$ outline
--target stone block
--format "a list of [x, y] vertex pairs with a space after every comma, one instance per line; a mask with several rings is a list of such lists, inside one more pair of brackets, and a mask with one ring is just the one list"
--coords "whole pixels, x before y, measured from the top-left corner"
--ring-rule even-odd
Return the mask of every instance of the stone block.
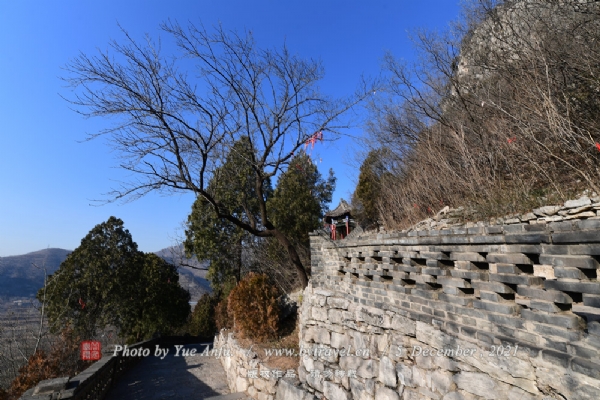
[[579, 373], [597, 380], [600, 380], [600, 364], [592, 362], [588, 360], [582, 359], [578, 357], [574, 357], [571, 361], [571, 366], [572, 370]]
[[505, 236], [499, 235], [492, 236], [474, 235], [476, 236], [472, 236], [468, 237], [468, 242], [472, 244], [501, 244], [505, 243]]
[[439, 299], [439, 300], [453, 305], [457, 305], [465, 307], [470, 307], [472, 306], [473, 298], [470, 297], [449, 295], [444, 293], [442, 293], [438, 295]]
[[413, 371], [412, 366], [400, 363], [396, 363], [396, 371], [398, 382], [403, 386], [416, 387], [417, 385], [413, 381], [412, 377], [413, 375]]
[[524, 319], [562, 327], [566, 327], [568, 329], [582, 329], [585, 325], [585, 321], [580, 317], [576, 315], [570, 313], [560, 314], [549, 314], [541, 312], [528, 310], [525, 309], [521, 311], [521, 315]]
[[[307, 400], [308, 398], [312, 398], [312, 395], [308, 392], [288, 381], [282, 379], [279, 382], [276, 395], [274, 400]], [[253, 398], [257, 398], [251, 395], [250, 390], [248, 392]]]
[[574, 214], [571, 214], [571, 210], [568, 215], [563, 218], [566, 220], [578, 220], [578, 219], [594, 217], [596, 216], [596, 212], [594, 211], [587, 211]]
[[40, 398], [42, 397], [38, 395], [50, 394], [61, 391], [66, 388], [67, 384], [69, 380], [69, 377], [64, 377], [58, 378], [44, 380], [38, 383], [32, 393], [35, 396]]
[[[576, 227], [581, 230], [600, 230], [600, 220], [598, 219], [586, 219], [588, 220], [584, 220], [576, 221], [575, 223]], [[598, 212], [597, 215], [600, 215]]]
[[506, 225], [503, 226], [504, 232], [507, 234], [515, 233], [519, 233], [524, 231], [524, 224], [519, 224], [520, 220], [517, 218], [513, 218], [511, 219], [507, 219], [504, 221]]
[[391, 389], [384, 386], [381, 386], [376, 389], [375, 396], [376, 400], [399, 400], [400, 398], [397, 392], [396, 391]]
[[[570, 344], [571, 353], [572, 353], [577, 357], [581, 357], [588, 360], [598, 359], [599, 352], [597, 347], [585, 345], [581, 346], [581, 345]], [[560, 351], [567, 352], [567, 350], [562, 350]]]
[[413, 320], [400, 315], [395, 315], [392, 317], [391, 328], [393, 330], [399, 332], [406, 335], [413, 336], [415, 335], [416, 327], [416, 322]]
[[490, 267], [490, 271], [494, 273], [509, 274], [518, 274], [522, 271], [514, 264], [495, 263], [497, 264], [491, 264]]
[[327, 309], [324, 308], [319, 306], [313, 306], [311, 314], [312, 318], [318, 321], [321, 321], [325, 322], [328, 320]]
[[479, 281], [473, 280], [471, 283], [473, 288], [481, 290], [499, 293], [504, 294], [512, 294], [516, 292], [512, 288], [505, 284], [500, 282], [489, 282]]
[[[257, 398], [259, 392], [258, 391], [254, 386], [250, 386], [247, 390], [248, 395], [254, 399], [255, 398]], [[289, 396], [289, 398], [293, 398], [296, 400], [302, 400], [303, 398], [303, 396], [299, 397], [295, 397]], [[276, 398], [277, 400], [277, 397]]]
[[[577, 255], [600, 255], [600, 244], [584, 244], [586, 245], [554, 246], [555, 247], [568, 248], [570, 254]], [[565, 252], [560, 254], [566, 254]]]
[[533, 275], [539, 277], [546, 279], [555, 279], [554, 270], [554, 268], [550, 265], [533, 265], [534, 271]]
[[490, 282], [500, 282], [514, 285], [537, 286], [541, 285], [543, 282], [542, 278], [534, 276], [526, 275], [502, 274], [496, 274], [490, 273], [489, 278]]
[[532, 309], [550, 313], [558, 313], [564, 311], [564, 310], [559, 307], [553, 302], [544, 301], [538, 300], [531, 300], [528, 306]]
[[437, 279], [437, 283], [442, 285], [445, 286], [450, 286], [460, 288], [471, 288], [471, 284], [467, 281], [463, 279], [459, 278], [449, 277], [438, 277]]
[[572, 342], [580, 340], [582, 336], [582, 331], [578, 330], [568, 330], [557, 326], [545, 324], [543, 323], [533, 322], [534, 331], [542, 335], [547, 336], [556, 336], [554, 337], [565, 339]]
[[[554, 270], [555, 277], [559, 279], [562, 278], [567, 278], [572, 279], [583, 280], [587, 281], [590, 277], [584, 273], [581, 269], [577, 268], [565, 267], [555, 267]], [[588, 271], [593, 272], [594, 276], [593, 277], [595, 280], [596, 276], [596, 270], [591, 271], [589, 270], [585, 270]]]
[[583, 304], [586, 306], [600, 308], [600, 296], [598, 295], [583, 294]]
[[320, 392], [323, 392], [323, 377], [319, 375], [314, 374], [310, 373], [313, 371], [308, 371], [307, 375], [306, 376], [306, 382], [308, 386]]
[[584, 196], [576, 200], [569, 200], [564, 203], [564, 207], [567, 208], [576, 208], [585, 206], [593, 204], [590, 198]]
[[589, 333], [600, 337], [600, 322], [596, 321], [591, 321], [593, 322], [588, 323], [587, 328]]
[[588, 322], [595, 321], [600, 321], [600, 309], [593, 307], [589, 307], [584, 305], [576, 304], [578, 305], [573, 305], [572, 310], [573, 313], [582, 317]]
[[331, 346], [331, 347], [339, 349], [344, 348], [348, 348], [351, 342], [349, 337], [348, 335], [335, 332], [331, 332], [330, 342]]
[[249, 385], [247, 379], [240, 376], [236, 377], [235, 386], [237, 392], [243, 392], [247, 390]]
[[538, 288], [532, 288], [525, 286], [517, 286], [517, 293], [522, 296], [530, 298], [535, 299], [557, 303], [564, 304], [571, 304], [573, 301], [571, 297], [567, 294], [561, 291], [551, 290], [546, 290]]
[[420, 255], [421, 258], [437, 260], [449, 260], [449, 257], [446, 253], [440, 252], [422, 251], [421, 250]]
[[338, 297], [329, 297], [327, 300], [327, 304], [330, 306], [335, 308], [346, 309], [348, 308], [349, 302], [347, 299], [340, 298]]
[[473, 262], [469, 261], [455, 261], [455, 268], [458, 269], [465, 270], [469, 270], [478, 271], [479, 269]]
[[449, 392], [455, 388], [455, 385], [453, 381], [453, 373], [443, 368], [441, 368], [432, 372], [431, 379], [431, 387], [432, 391], [443, 395]]
[[496, 325], [503, 325], [514, 328], [520, 329], [524, 329], [524, 322], [522, 318], [518, 317], [513, 317], [505, 315], [496, 314], [492, 313], [489, 313], [484, 316], [487, 320]]
[[537, 208], [533, 210], [533, 213], [538, 216], [551, 216], [557, 214], [561, 207], [559, 206], [542, 206], [544, 207]]
[[451, 252], [450, 255], [450, 260], [461, 261], [465, 261], [484, 262], [486, 261], [484, 257], [480, 254], [476, 252]]
[[502, 234], [504, 231], [502, 226], [487, 226], [485, 230], [488, 235]]
[[423, 397], [420, 398], [423, 398], [433, 400], [440, 400], [442, 396], [438, 394], [433, 392], [427, 388], [425, 387], [420, 387], [419, 390], [419, 395]]
[[600, 238], [597, 231], [574, 231], [569, 232], [564, 232], [556, 233], [552, 234], [552, 242], [557, 244], [566, 243], [577, 243], [575, 244], [583, 243], [587, 243], [600, 242]]
[[488, 263], [497, 263], [518, 264], [533, 264], [532, 260], [524, 254], [520, 253], [490, 253], [485, 256]]
[[368, 389], [364, 383], [354, 378], [349, 379], [350, 388], [352, 396], [352, 399], [357, 400], [374, 400], [374, 393], [370, 393]]
[[369, 379], [373, 378], [377, 378], [379, 374], [379, 361], [372, 359], [366, 359], [362, 360], [357, 371], [357, 375], [363, 378]]
[[545, 233], [523, 233], [521, 234], [511, 234], [503, 236], [507, 244], [517, 243], [522, 244], [531, 244], [550, 243], [550, 235]]
[[312, 342], [324, 344], [330, 344], [330, 334], [328, 330], [324, 328], [314, 326], [310, 326], [305, 333], [304, 340], [308, 342]]
[[412, 379], [416, 387], [430, 387], [431, 381], [431, 376], [429, 372], [429, 371], [421, 369], [416, 366], [412, 366]]
[[508, 304], [500, 303], [496, 303], [485, 301], [478, 300], [474, 300], [472, 305], [476, 308], [507, 315], [517, 315], [522, 307], [517, 304], [513, 304], [507, 303]]
[[[481, 300], [489, 301], [499, 303], [504, 302], [508, 302], [504, 298], [497, 293], [493, 292], [481, 291], [479, 293]], [[514, 301], [511, 302], [514, 303]]]
[[396, 369], [394, 363], [390, 358], [386, 356], [382, 356], [380, 360], [379, 369], [379, 374], [378, 378], [380, 382], [389, 387], [396, 387], [397, 383]]
[[328, 381], [323, 381], [323, 393], [326, 399], [331, 400], [348, 400], [351, 398], [349, 392], [344, 389], [339, 385]]
[[[298, 368], [298, 378], [302, 383], [306, 383], [306, 376], [308, 373], [305, 368], [301, 365]], [[256, 380], [255, 381], [256, 383]]]
[[540, 263], [552, 265], [558, 267], [570, 267], [586, 269], [595, 269], [600, 267], [599, 263], [592, 257], [583, 255], [579, 256], [571, 255], [540, 255]]
[[545, 245], [531, 244], [508, 244], [488, 252], [493, 253], [515, 253], [536, 254], [541, 253], [542, 249]]
[[542, 359], [556, 366], [560, 366], [561, 368], [568, 369], [569, 363], [571, 357], [567, 354], [552, 350], [548, 349], [544, 349], [542, 352]]
[[486, 399], [502, 399], [502, 394], [498, 392], [496, 382], [486, 374], [482, 373], [468, 372], [464, 371], [454, 375], [453, 380], [458, 387], [458, 388], [470, 393]]
[[335, 324], [342, 324], [343, 320], [344, 320], [342, 311], [338, 309], [329, 309], [328, 312], [328, 319], [330, 323]]
[[260, 392], [258, 394], [258, 400], [273, 400], [274, 398], [273, 396], [266, 393]]
[[362, 358], [355, 356], [348, 356], [346, 357], [340, 357], [339, 366], [340, 364], [340, 369], [347, 371], [350, 370], [358, 370], [363, 360]]
[[555, 280], [547, 280], [544, 282], [544, 286], [547, 290], [551, 289], [569, 292], [583, 293], [592, 294], [600, 294], [600, 282], [585, 282], [577, 281]]

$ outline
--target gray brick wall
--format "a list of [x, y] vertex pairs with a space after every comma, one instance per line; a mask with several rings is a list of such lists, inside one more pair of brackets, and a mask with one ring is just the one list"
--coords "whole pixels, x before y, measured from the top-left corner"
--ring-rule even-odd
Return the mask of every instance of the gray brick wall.
[[[349, 398], [522, 399], [600, 399], [600, 284], [598, 277], [600, 254], [600, 219], [541, 224], [517, 224], [365, 235], [333, 242], [319, 232], [311, 234], [312, 276], [301, 311], [301, 346], [331, 348], [345, 342], [371, 349], [368, 358], [314, 355], [302, 359], [300, 376], [304, 386], [317, 396], [332, 394]], [[356, 377], [316, 377], [316, 371], [343, 370], [355, 366]], [[445, 356], [458, 344], [474, 350], [477, 357]], [[419, 348], [442, 352], [431, 357], [411, 353]], [[391, 351], [399, 348], [408, 349], [407, 354], [390, 356]]]

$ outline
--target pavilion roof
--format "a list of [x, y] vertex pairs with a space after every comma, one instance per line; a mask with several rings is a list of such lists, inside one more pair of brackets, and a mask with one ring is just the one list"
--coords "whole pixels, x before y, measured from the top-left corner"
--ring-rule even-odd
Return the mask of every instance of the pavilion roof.
[[351, 213], [352, 209], [350, 205], [343, 199], [341, 199], [339, 204], [335, 209], [330, 211], [325, 214], [325, 218], [338, 218]]

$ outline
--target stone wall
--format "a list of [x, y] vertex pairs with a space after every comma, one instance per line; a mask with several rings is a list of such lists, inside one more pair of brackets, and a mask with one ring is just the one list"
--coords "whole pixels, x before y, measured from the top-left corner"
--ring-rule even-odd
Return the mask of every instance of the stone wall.
[[227, 376], [228, 384], [232, 393], [245, 392], [254, 399], [261, 400], [274, 400], [278, 383], [283, 377], [287, 371], [275, 371], [265, 366], [264, 363], [260, 362], [257, 354], [251, 348], [246, 348], [242, 347], [232, 333], [224, 331], [216, 336], [214, 342], [214, 348], [217, 352]]
[[300, 310], [300, 346], [311, 354], [302, 356], [299, 370], [300, 386], [285, 384], [286, 398], [369, 399], [600, 399], [600, 284], [598, 280], [600, 253], [600, 219], [551, 222], [537, 218], [524, 223], [365, 235], [333, 242], [324, 234], [311, 234], [312, 277]]

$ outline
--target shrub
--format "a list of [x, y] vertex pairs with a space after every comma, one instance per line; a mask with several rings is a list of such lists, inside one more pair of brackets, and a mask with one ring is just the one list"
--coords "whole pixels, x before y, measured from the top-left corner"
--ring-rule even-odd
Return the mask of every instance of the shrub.
[[233, 320], [228, 311], [228, 299], [226, 298], [219, 302], [216, 306], [214, 311], [215, 313], [215, 320], [216, 326], [218, 330], [225, 329], [231, 329], [233, 326]]
[[262, 340], [275, 338], [279, 330], [279, 304], [277, 300], [279, 294], [277, 288], [269, 283], [267, 275], [250, 273], [233, 289], [229, 296], [227, 310], [229, 314], [233, 317], [234, 327], [241, 335], [253, 339]]
[[0, 391], [0, 400], [13, 400], [17, 399], [27, 390], [33, 387], [43, 380], [64, 376], [73, 376], [84, 369], [92, 363], [79, 360], [79, 348], [80, 338], [76, 336], [71, 328], [67, 327], [61, 333], [58, 340], [54, 343], [49, 354], [41, 350], [37, 350], [28, 360], [27, 364], [20, 368], [19, 375], [15, 378], [7, 392]]

